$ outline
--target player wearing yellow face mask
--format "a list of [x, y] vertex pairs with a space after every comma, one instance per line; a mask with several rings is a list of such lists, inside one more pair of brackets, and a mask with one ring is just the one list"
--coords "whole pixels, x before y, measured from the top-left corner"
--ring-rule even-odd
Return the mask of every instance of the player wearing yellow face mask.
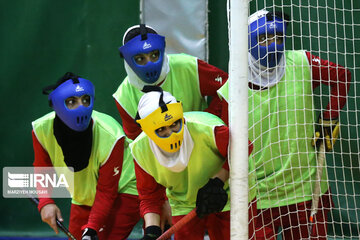
[[144, 218], [146, 227], [144, 239], [155, 239], [161, 234], [160, 221], [161, 207], [167, 195], [172, 211], [172, 222], [175, 223], [194, 208], [197, 207], [197, 217], [184, 227], [181, 232], [175, 233], [175, 239], [203, 239], [205, 228], [212, 239], [229, 239], [230, 235], [228, 168], [226, 159], [229, 136], [228, 127], [224, 125], [221, 119], [211, 114], [204, 112], [193, 112], [183, 113], [182, 103], [177, 101], [169, 92], [163, 92], [160, 87], [156, 90], [147, 93], [139, 100], [137, 122], [143, 131], [130, 146], [135, 162], [135, 171], [137, 178], [137, 184], [141, 205], [141, 214]]
[[171, 153], [177, 152], [180, 148], [182, 141], [184, 132], [183, 121], [184, 123], [182, 103], [178, 102], [173, 103], [165, 104], [162, 107], [158, 108], [148, 116], [145, 118], [137, 121], [141, 126], [146, 135], [150, 138], [164, 151]]

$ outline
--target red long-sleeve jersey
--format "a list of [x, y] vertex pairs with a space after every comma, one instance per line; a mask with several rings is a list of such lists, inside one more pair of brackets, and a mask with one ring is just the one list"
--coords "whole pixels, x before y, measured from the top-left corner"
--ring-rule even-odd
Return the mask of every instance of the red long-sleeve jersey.
[[[221, 101], [217, 94], [217, 90], [226, 82], [228, 78], [228, 74], [220, 69], [201, 60], [197, 58], [198, 68], [198, 75], [200, 87], [201, 95], [204, 97], [208, 96], [212, 98], [208, 108], [204, 110], [220, 117], [222, 112], [221, 107], [222, 109]], [[115, 100], [116, 105], [118, 109], [122, 122], [123, 129], [125, 133], [129, 138], [134, 139], [141, 133], [140, 127], [136, 124], [134, 119], [125, 111], [119, 103]]]
[[342, 66], [329, 61], [320, 59], [318, 56], [313, 55], [309, 52], [306, 52], [306, 55], [311, 66], [312, 76], [313, 77], [312, 81], [313, 89], [317, 88], [321, 84], [330, 85], [331, 89], [330, 96], [330, 100], [323, 114], [323, 119], [337, 119], [340, 113], [340, 109], [342, 109], [346, 102], [346, 97], [348, 93], [350, 85], [351, 79], [351, 72], [347, 69]]
[[[342, 66], [326, 60], [321, 59], [317, 56], [313, 55], [309, 52], [305, 52], [311, 67], [312, 79], [312, 85], [314, 89], [320, 86], [320, 84], [324, 84], [331, 87], [330, 94], [330, 100], [326, 108], [322, 114], [323, 119], [337, 119], [340, 113], [340, 109], [342, 109], [346, 102], [346, 97], [348, 93], [351, 80], [351, 72], [347, 69]], [[228, 125], [228, 103], [224, 100], [222, 103], [222, 112], [221, 117], [224, 122]]]
[[[103, 225], [110, 212], [118, 193], [118, 184], [121, 174], [121, 168], [123, 159], [124, 139], [126, 138], [121, 138], [116, 143], [106, 163], [100, 167], [99, 172], [95, 198], [93, 206], [91, 208], [91, 212], [89, 216], [88, 223], [82, 228], [88, 227], [98, 231]], [[51, 167], [53, 166], [47, 151], [42, 147], [35, 134], [32, 130], [32, 134], [34, 153], [34, 160], [33, 167]], [[46, 205], [54, 202], [54, 200], [50, 198], [40, 198], [38, 208], [39, 212]], [[114, 174], [114, 168], [119, 166], [119, 174]], [[75, 187], [81, 187], [80, 185]]]

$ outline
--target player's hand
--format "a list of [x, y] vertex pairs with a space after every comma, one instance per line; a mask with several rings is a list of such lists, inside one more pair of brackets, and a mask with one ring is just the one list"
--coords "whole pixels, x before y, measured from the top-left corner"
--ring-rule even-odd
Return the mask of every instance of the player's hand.
[[340, 128], [338, 119], [330, 120], [325, 120], [321, 118], [320, 117], [318, 122], [315, 126], [315, 135], [312, 143], [313, 145], [318, 147], [320, 142], [324, 140], [326, 151], [330, 151], [333, 150], [334, 145], [339, 135], [339, 132]]
[[97, 232], [93, 229], [89, 228], [85, 228], [82, 235], [82, 240], [97, 240], [99, 239], [97, 235]]
[[228, 200], [228, 196], [226, 192], [223, 188], [224, 184], [224, 182], [218, 178], [213, 178], [215, 179], [210, 179], [206, 185], [199, 189], [198, 193], [197, 194], [196, 205], [197, 209], [196, 210], [197, 216], [201, 218], [209, 214], [218, 212], [222, 211]]
[[40, 213], [42, 221], [46, 223], [54, 230], [56, 234], [58, 234], [58, 230], [56, 222], [56, 218], [57, 219], [61, 222], [63, 221], [63, 218], [62, 218], [60, 209], [54, 204], [47, 204], [41, 209]]
[[172, 218], [171, 207], [168, 200], [166, 200], [163, 205], [162, 207], [162, 211], [160, 221], [160, 226], [164, 233], [169, 227], [170, 229], [172, 222]]
[[145, 228], [145, 232], [143, 237], [142, 240], [155, 240], [159, 237], [161, 236], [162, 232], [161, 228], [158, 226], [149, 226]]

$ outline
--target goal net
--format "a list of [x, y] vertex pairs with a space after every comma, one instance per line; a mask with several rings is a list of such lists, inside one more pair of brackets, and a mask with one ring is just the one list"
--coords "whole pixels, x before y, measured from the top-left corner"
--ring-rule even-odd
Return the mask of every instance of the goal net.
[[[233, 28], [249, 27], [248, 57], [240, 56], [242, 64], [247, 64], [248, 91], [238, 91], [248, 95], [248, 136], [254, 147], [250, 159], [255, 162], [256, 182], [255, 186], [257, 193], [256, 235], [269, 239], [359, 239], [360, 231], [360, 79], [360, 2], [356, 0], [291, 0], [287, 1], [253, 0], [245, 1], [249, 10], [245, 23], [233, 23], [229, 17], [229, 43], [230, 55], [229, 72], [233, 87], [238, 80], [232, 61], [237, 61], [234, 48], [245, 47], [241, 41], [237, 46]], [[230, 112], [230, 127], [242, 123]], [[338, 136], [335, 143], [323, 141], [322, 136], [328, 135], [334, 139], [338, 131]], [[313, 141], [317, 131], [322, 134], [313, 147]], [[232, 205], [232, 215], [237, 213], [236, 204]], [[230, 104], [234, 103], [234, 93], [230, 94]], [[236, 11], [230, 3], [229, 13]], [[236, 185], [232, 184], [231, 189], [236, 191]]]

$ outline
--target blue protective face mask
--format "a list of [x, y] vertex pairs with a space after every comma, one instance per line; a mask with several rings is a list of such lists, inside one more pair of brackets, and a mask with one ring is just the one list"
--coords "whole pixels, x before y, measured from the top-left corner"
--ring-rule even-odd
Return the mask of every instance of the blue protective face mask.
[[269, 68], [272, 68], [278, 65], [283, 55], [284, 51], [284, 43], [280, 44], [277, 44], [274, 42], [267, 46], [260, 46], [258, 47], [260, 54], [258, 55], [260, 60], [260, 64]]
[[260, 35], [265, 34], [280, 34], [284, 36], [286, 35], [286, 26], [285, 22], [281, 18], [275, 17], [271, 20], [267, 20], [267, 16], [263, 16], [250, 24], [249, 27], [249, 51], [254, 58], [259, 61], [261, 65], [270, 68], [275, 67], [280, 61], [283, 55], [285, 46], [285, 36], [282, 44], [277, 44], [274, 42], [269, 45], [265, 46], [260, 46], [258, 39]]
[[[63, 122], [70, 128], [76, 131], [80, 132], [86, 130], [90, 123], [93, 109], [95, 90], [93, 84], [89, 81], [82, 78], [78, 78], [79, 83], [74, 83], [72, 79], [70, 79], [59, 85], [55, 90], [50, 93], [48, 98], [51, 102], [52, 106], [56, 113]], [[90, 105], [86, 107], [86, 106], [81, 105], [74, 109], [70, 109], [66, 106], [65, 101], [68, 98], [74, 96], [80, 97], [84, 95], [90, 95]]]
[[[143, 40], [141, 34], [135, 37], [119, 48], [120, 53], [124, 58], [127, 63], [139, 78], [146, 83], [151, 84], [156, 82], [160, 76], [164, 59], [165, 45], [165, 37], [157, 34], [148, 33], [147, 38]], [[135, 62], [134, 56], [144, 53], [149, 53], [156, 50], [160, 51], [159, 52], [159, 57], [157, 61], [153, 62], [149, 61], [144, 65], [140, 65]]]

